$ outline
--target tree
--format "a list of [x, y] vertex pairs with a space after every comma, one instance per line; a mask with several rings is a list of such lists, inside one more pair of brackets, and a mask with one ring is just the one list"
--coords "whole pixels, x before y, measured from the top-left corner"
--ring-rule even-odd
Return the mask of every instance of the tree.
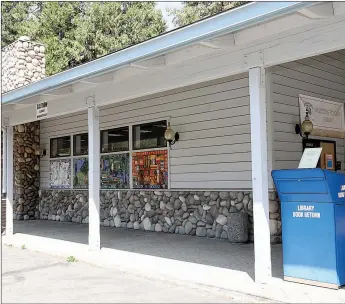
[[154, 2], [93, 2], [85, 9], [85, 15], [80, 17], [76, 22], [77, 26], [76, 34], [75, 38], [79, 46], [83, 48], [79, 54], [79, 62], [86, 62], [124, 48], [141, 42], [156, 36], [162, 33], [166, 30], [166, 25], [160, 10], [156, 9]]
[[166, 25], [160, 10], [156, 8], [154, 2], [87, 2], [77, 1], [65, 2], [61, 1], [53, 2], [2, 2], [2, 47], [23, 35], [30, 36], [33, 40], [42, 43], [46, 46], [46, 75], [51, 75], [116, 51], [159, 35], [166, 30]]
[[2, 48], [11, 43], [21, 36], [28, 34], [28, 27], [29, 21], [36, 12], [36, 2], [19, 2], [1, 1], [1, 22], [2, 26], [1, 31], [1, 46]]
[[77, 26], [75, 20], [79, 15], [83, 13], [84, 6], [82, 2], [43, 2], [43, 5], [41, 5], [38, 17], [30, 20], [29, 27], [29, 35], [34, 40], [44, 44], [46, 47], [46, 74], [51, 75], [59, 72], [67, 68], [72, 67], [77, 64], [78, 52], [80, 52], [80, 48], [75, 39], [75, 33]]
[[173, 17], [173, 22], [176, 27], [179, 27], [187, 25], [197, 21], [222, 12], [248, 3], [243, 1], [226, 2], [222, 2], [216, 1], [217, 2], [207, 1], [203, 2], [195, 1], [189, 2], [183, 2], [183, 7], [179, 9], [168, 10], [169, 15]]

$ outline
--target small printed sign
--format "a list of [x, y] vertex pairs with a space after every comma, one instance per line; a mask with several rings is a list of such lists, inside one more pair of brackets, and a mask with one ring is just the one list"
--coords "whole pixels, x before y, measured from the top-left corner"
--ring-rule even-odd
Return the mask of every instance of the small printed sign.
[[43, 103], [36, 104], [36, 119], [40, 119], [42, 118], [47, 117], [48, 113], [48, 109], [47, 102], [41, 102]]
[[304, 151], [298, 167], [299, 168], [316, 168], [317, 164], [321, 154], [322, 149], [321, 147], [319, 148], [306, 148]]

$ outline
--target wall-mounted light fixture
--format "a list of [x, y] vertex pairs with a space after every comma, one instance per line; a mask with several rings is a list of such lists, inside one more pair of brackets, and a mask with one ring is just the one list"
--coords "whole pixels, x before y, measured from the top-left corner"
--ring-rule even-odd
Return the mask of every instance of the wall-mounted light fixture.
[[301, 125], [297, 124], [295, 126], [295, 130], [296, 134], [298, 134], [303, 138], [309, 139], [308, 138], [308, 137], [311, 133], [313, 129], [313, 124], [309, 116], [309, 112], [307, 109], [305, 118]]
[[41, 153], [40, 158], [44, 157], [45, 155], [46, 157], [46, 149], [43, 149]]
[[168, 125], [164, 135], [165, 139], [169, 144], [170, 148], [174, 143], [179, 140], [179, 133], [174, 131], [171, 127], [170, 122], [168, 122]]

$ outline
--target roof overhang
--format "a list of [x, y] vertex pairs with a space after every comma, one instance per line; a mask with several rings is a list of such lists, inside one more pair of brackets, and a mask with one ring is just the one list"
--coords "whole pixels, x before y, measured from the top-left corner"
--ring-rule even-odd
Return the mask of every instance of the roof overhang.
[[36, 103], [48, 102], [48, 115], [42, 120], [87, 110], [91, 103], [100, 108], [108, 105], [125, 101], [145, 98], [149, 104], [150, 96], [196, 84], [247, 72], [253, 67], [261, 66], [266, 68], [304, 58], [345, 49], [345, 37], [343, 33], [345, 26], [345, 2], [309, 3], [285, 2], [253, 3], [199, 22], [80, 66], [31, 84], [3, 95], [2, 116], [10, 126], [37, 120]]
[[2, 95], [2, 104], [15, 103], [20, 100], [35, 96], [39, 94], [52, 96], [60, 94], [62, 92], [50, 92], [52, 91], [79, 81], [85, 85], [94, 84], [106, 81], [113, 81], [117, 74], [111, 75], [101, 76], [102, 74], [126, 67], [141, 69], [166, 65], [164, 57], [158, 57], [170, 52], [185, 48], [194, 44], [213, 49], [218, 49], [233, 43], [231, 38], [227, 37], [224, 39], [216, 39], [217, 37], [244, 29], [257, 24], [301, 10], [302, 13], [312, 18], [323, 17], [324, 10], [307, 10], [320, 2], [255, 2], [244, 6], [234, 9], [160, 36], [82, 65], [57, 74], [39, 81], [9, 92]]

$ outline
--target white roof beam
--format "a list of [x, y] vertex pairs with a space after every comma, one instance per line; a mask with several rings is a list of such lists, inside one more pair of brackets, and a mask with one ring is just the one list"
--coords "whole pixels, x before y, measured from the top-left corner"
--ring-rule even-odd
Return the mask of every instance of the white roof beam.
[[219, 49], [233, 47], [235, 44], [235, 39], [233, 34], [228, 34], [230, 35], [226, 35], [211, 39], [206, 40], [199, 42], [199, 45], [215, 49]]
[[40, 103], [51, 99], [54, 97], [51, 95], [45, 95], [41, 94], [39, 95], [27, 98], [24, 99], [17, 102], [16, 104], [19, 105], [27, 105]]
[[308, 18], [313, 19], [322, 19], [334, 16], [333, 2], [325, 2], [327, 3], [322, 3], [317, 5], [305, 8], [302, 9], [298, 11], [298, 13]]
[[114, 80], [114, 72], [110, 72], [112, 73], [108, 73], [97, 76], [84, 79], [80, 81], [80, 82], [88, 84], [95, 84], [106, 83], [113, 82]]
[[163, 55], [146, 60], [132, 63], [131, 62], [130, 66], [139, 68], [144, 69], [150, 68], [154, 68], [166, 66], [165, 56]]
[[73, 92], [72, 84], [67, 86], [63, 87], [57, 89], [42, 93], [41, 95], [46, 96], [59, 96], [69, 94]]
[[166, 63], [167, 65], [176, 64], [196, 57], [201, 56], [214, 52], [216, 50], [213, 48], [207, 47], [197, 43], [197, 44], [192, 45], [169, 53], [165, 55]]

